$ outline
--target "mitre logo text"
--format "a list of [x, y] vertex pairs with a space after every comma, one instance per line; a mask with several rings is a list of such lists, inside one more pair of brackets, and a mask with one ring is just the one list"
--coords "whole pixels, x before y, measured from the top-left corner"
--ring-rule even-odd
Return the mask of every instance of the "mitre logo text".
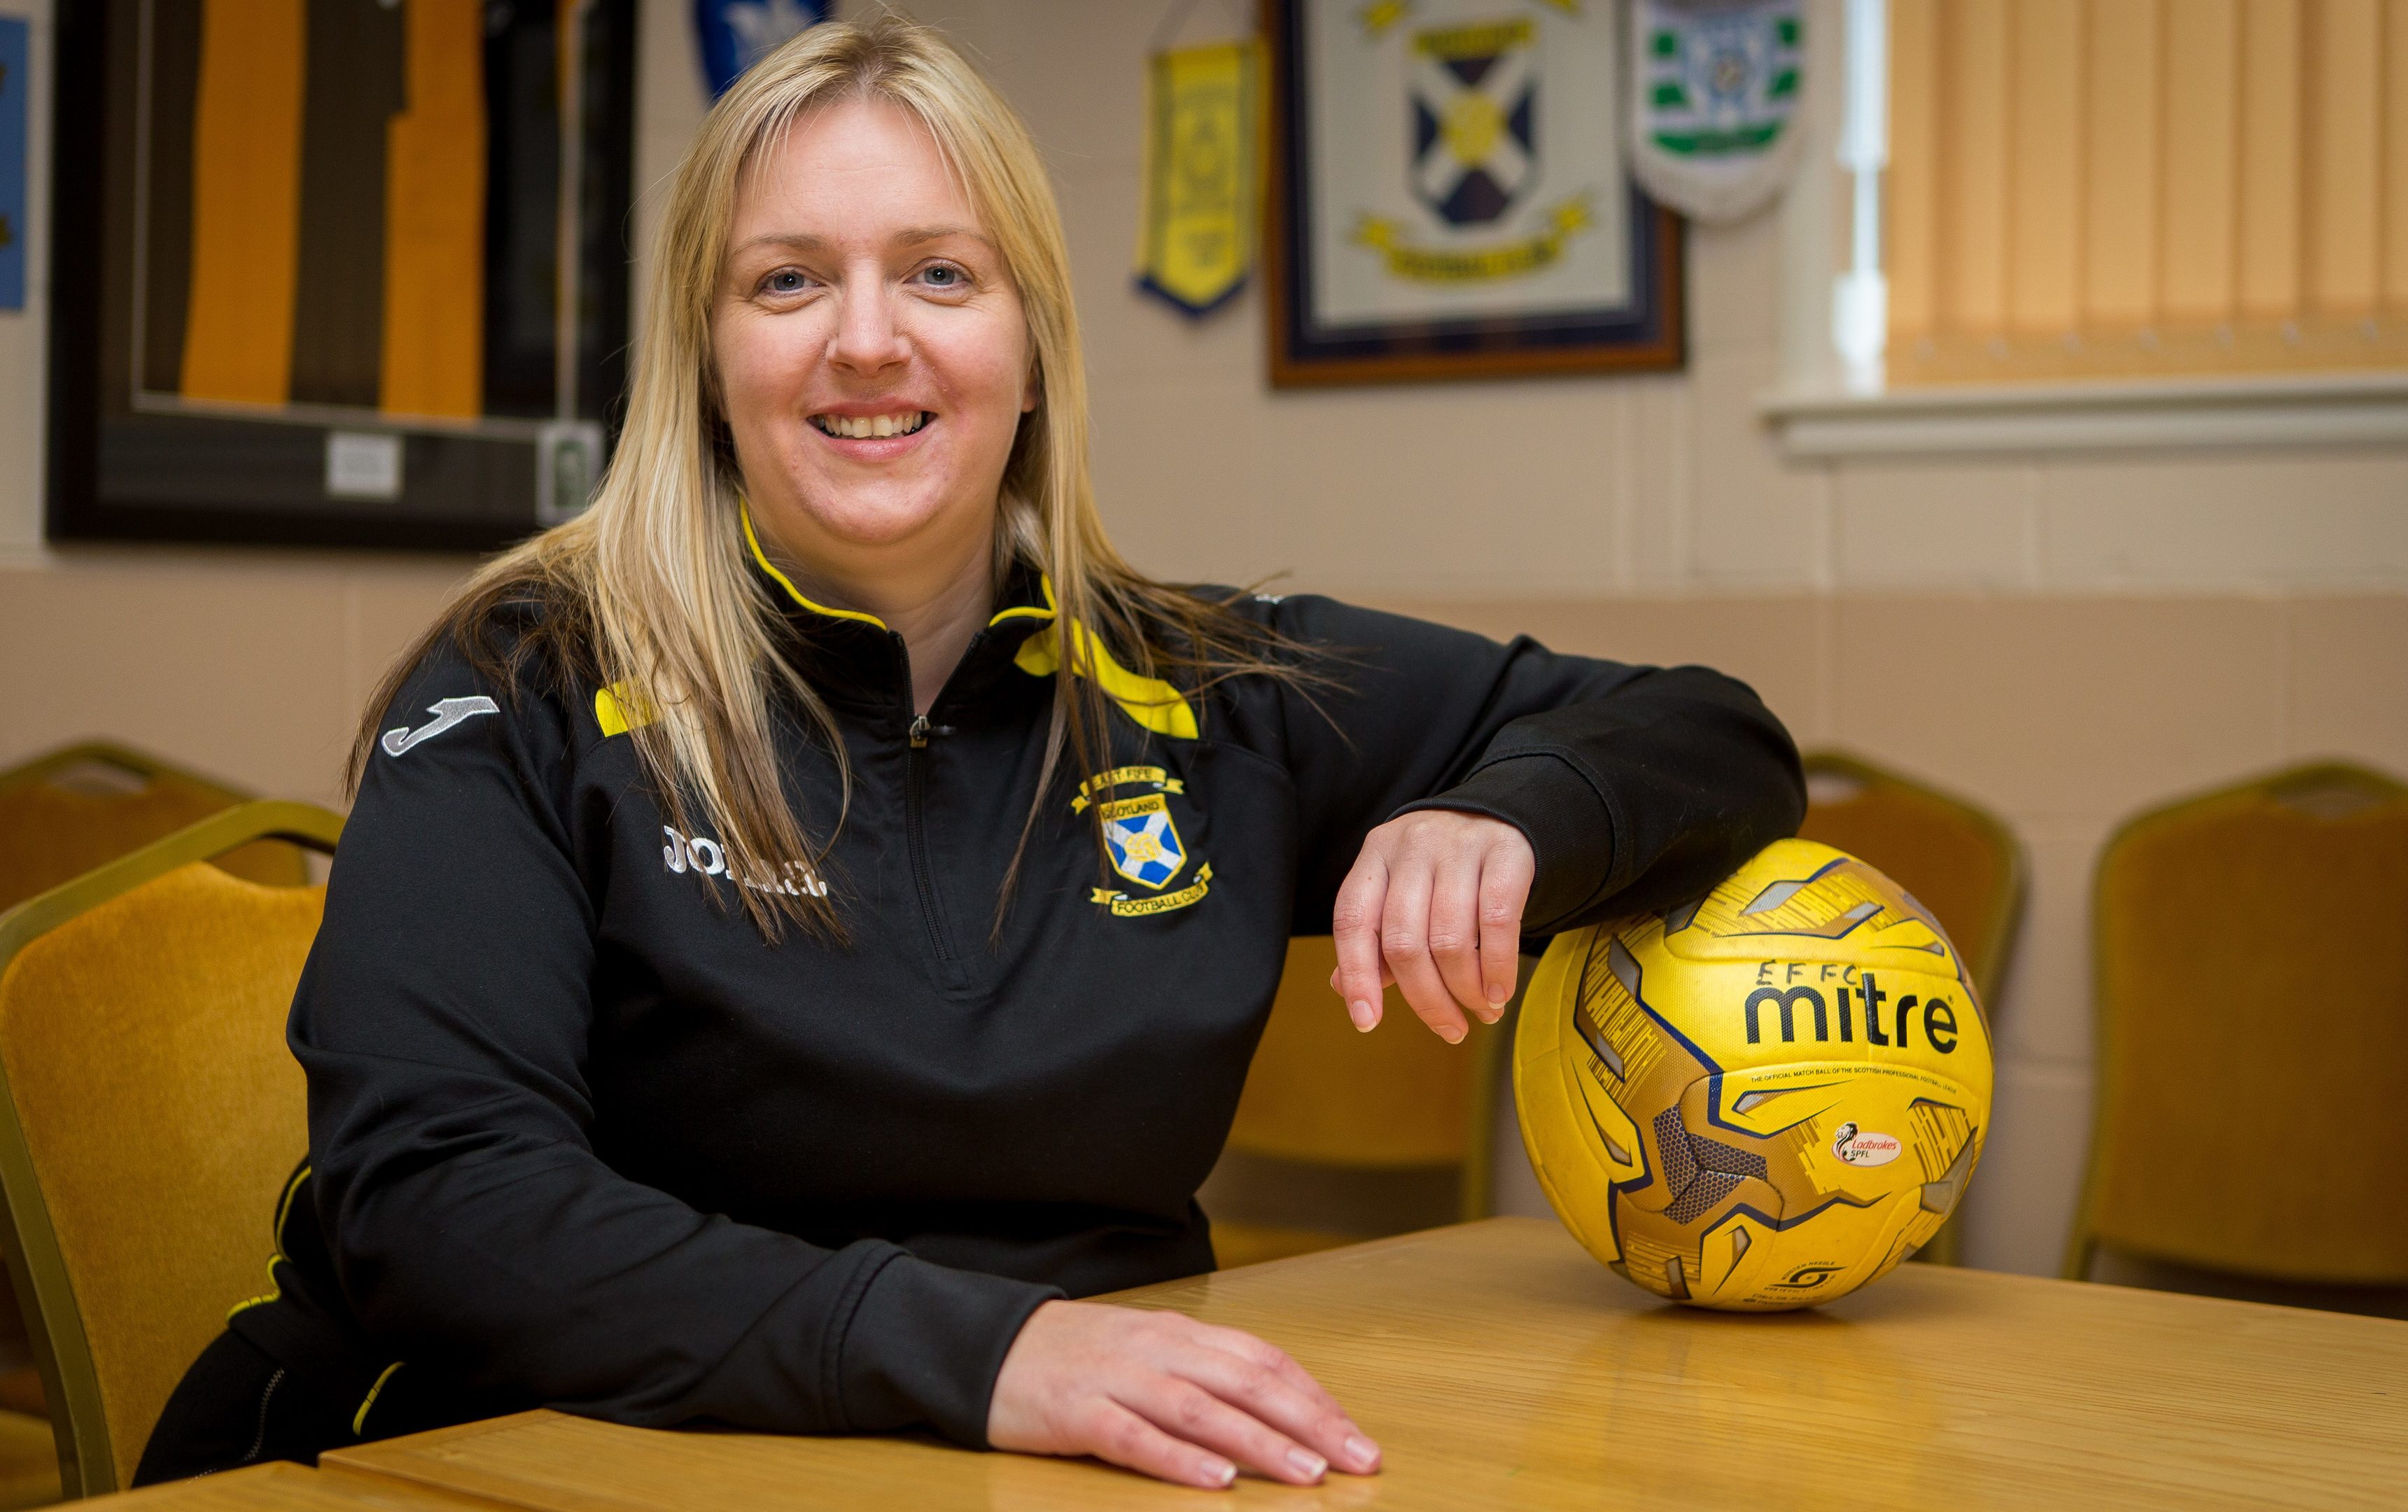
[[1937, 1052], [1949, 1055], [1956, 1048], [1959, 1025], [1953, 1006], [1943, 998], [1919, 999], [1916, 994], [1890, 995], [1879, 986], [1874, 973], [1833, 963], [1760, 963], [1756, 986], [1745, 998], [1742, 1009], [1748, 1044], [1761, 1043], [1770, 1010], [1777, 1012], [1781, 1041], [1792, 1044], [1810, 1019], [1814, 1041], [1828, 1043], [1835, 1019], [1839, 1042], [1854, 1042], [1857, 1010], [1861, 1008], [1865, 1041], [1877, 1047], [1911, 1048], [1918, 1016], [1924, 1040]]

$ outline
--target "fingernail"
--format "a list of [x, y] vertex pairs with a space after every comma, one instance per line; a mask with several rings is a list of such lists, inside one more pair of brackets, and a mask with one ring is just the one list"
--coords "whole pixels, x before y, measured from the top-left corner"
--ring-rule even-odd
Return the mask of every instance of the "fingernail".
[[1234, 1482], [1237, 1475], [1237, 1468], [1232, 1462], [1208, 1462], [1204, 1468], [1207, 1476], [1212, 1484], [1226, 1489]]
[[1511, 996], [1511, 990], [1490, 987], [1487, 993], [1487, 999], [1490, 1003], [1500, 1007]]
[[1468, 1030], [1464, 1027], [1456, 1026], [1441, 1031], [1442, 1035], [1450, 1044], [1459, 1044], [1467, 1035]]
[[1347, 1460], [1359, 1470], [1369, 1470], [1377, 1464], [1380, 1452], [1376, 1445], [1360, 1435], [1349, 1436], [1342, 1447]]
[[1368, 1031], [1375, 1026], [1374, 1007], [1367, 1001], [1355, 1000], [1348, 1003], [1350, 1018], [1358, 1031]]
[[1317, 1455], [1299, 1447], [1291, 1449], [1287, 1455], [1287, 1461], [1292, 1469], [1308, 1480], [1317, 1480], [1323, 1476], [1327, 1467], [1326, 1462]]

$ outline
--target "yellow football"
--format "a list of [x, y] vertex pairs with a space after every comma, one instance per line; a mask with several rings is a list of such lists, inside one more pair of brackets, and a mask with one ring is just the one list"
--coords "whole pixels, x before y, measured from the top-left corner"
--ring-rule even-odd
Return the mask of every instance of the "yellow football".
[[1962, 1198], [1985, 1136], [1992, 1094], [1991, 1041], [1969, 972], [1934, 917], [1886, 875], [1828, 845], [1791, 839], [1770, 845], [1706, 896], [1667, 911], [1580, 929], [1554, 940], [1526, 992], [1514, 1048], [1514, 1088], [1526, 1151], [1557, 1215], [1588, 1250], [1638, 1286], [1680, 1302], [1733, 1310], [1785, 1310], [1835, 1299], [1883, 1274], [1929, 1240]]

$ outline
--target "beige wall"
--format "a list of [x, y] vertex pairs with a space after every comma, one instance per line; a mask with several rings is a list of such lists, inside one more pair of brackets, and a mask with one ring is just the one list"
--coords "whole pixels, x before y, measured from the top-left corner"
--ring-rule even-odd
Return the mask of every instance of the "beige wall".
[[[1973, 1260], [2025, 1270], [2053, 1269], [2085, 1138], [2088, 1034], [2084, 944], [2088, 871], [2106, 828], [2139, 806], [2306, 755], [2344, 754], [2408, 773], [2408, 452], [2364, 451], [1799, 466], [1783, 461], [1752, 411], [1773, 369], [1778, 248], [1770, 218], [1692, 239], [1692, 365], [1679, 375], [1271, 395], [1264, 386], [1260, 308], [1252, 293], [1199, 326], [1131, 292], [1140, 55], [1162, 7], [1109, 0], [933, 0], [915, 8], [953, 27], [1031, 119], [1056, 174], [1068, 223], [1096, 395], [1098, 480], [1117, 538], [1146, 567], [1168, 575], [1244, 582], [1263, 575], [1603, 655], [1715, 663], [1753, 682], [1807, 744], [1843, 744], [1996, 806], [2030, 847], [2034, 883], [2025, 937], [1999, 1016], [2003, 1058], [1996, 1137], [1967, 1214]], [[127, 739], [266, 790], [326, 799], [364, 691], [466, 565], [458, 559], [174, 550], [47, 550], [38, 543], [38, 314], [0, 320], [0, 764], [87, 733]], [[666, 172], [699, 109], [679, 3], [648, 9], [642, 140], [648, 182]], [[1221, 0], [1197, 7], [1196, 36], [1242, 7]]]

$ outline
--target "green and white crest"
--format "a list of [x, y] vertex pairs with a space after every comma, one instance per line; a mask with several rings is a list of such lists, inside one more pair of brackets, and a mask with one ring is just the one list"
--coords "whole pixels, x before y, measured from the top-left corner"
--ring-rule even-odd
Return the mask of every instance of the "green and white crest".
[[1726, 223], [1742, 218], [1769, 200], [1787, 180], [1798, 152], [1797, 118], [1806, 81], [1805, 0], [1630, 0], [1631, 151], [1633, 175], [1656, 200], [1702, 223]]

